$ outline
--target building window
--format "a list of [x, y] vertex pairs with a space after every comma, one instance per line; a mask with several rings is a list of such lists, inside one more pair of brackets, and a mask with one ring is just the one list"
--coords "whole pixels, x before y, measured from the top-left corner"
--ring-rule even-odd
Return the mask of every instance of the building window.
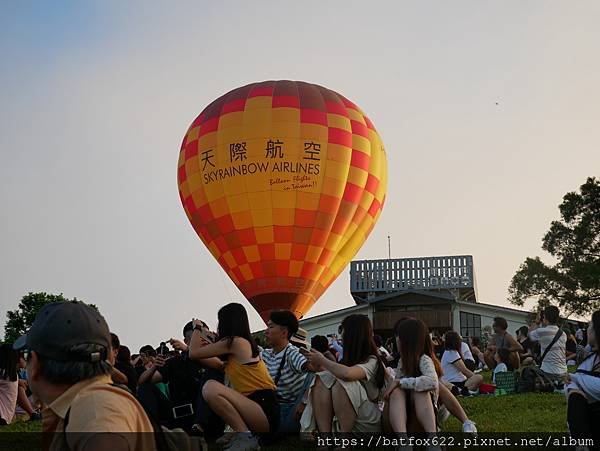
[[468, 313], [464, 312], [460, 312], [460, 333], [463, 338], [468, 337], [481, 337], [481, 316], [476, 314]]

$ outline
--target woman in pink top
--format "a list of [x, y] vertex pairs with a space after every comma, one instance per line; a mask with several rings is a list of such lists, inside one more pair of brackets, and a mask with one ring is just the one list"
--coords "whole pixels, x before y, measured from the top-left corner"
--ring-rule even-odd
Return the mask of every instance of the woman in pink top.
[[14, 416], [16, 406], [18, 390], [18, 376], [17, 372], [18, 352], [13, 350], [11, 344], [2, 344], [0, 347], [0, 425], [10, 424]]

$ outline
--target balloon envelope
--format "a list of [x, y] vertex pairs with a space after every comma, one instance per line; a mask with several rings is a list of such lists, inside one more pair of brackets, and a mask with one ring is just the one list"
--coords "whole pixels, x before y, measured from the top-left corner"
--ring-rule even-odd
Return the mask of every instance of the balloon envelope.
[[271, 309], [290, 309], [300, 318], [308, 311], [354, 256], [368, 236], [379, 216], [385, 199], [387, 168], [383, 144], [373, 124], [357, 106], [336, 92], [314, 84], [291, 81], [267, 81], [238, 88], [222, 96], [206, 107], [192, 123], [183, 139], [178, 164], [179, 193], [186, 213], [195, 231], [235, 284], [266, 321]]

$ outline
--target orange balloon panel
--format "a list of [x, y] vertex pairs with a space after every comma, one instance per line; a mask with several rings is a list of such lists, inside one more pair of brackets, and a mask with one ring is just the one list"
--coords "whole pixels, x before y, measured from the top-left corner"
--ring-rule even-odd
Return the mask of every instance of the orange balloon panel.
[[383, 144], [372, 123], [356, 105], [334, 91], [309, 83], [289, 81], [265, 81], [235, 89], [212, 102], [191, 124], [182, 143], [178, 166], [179, 193], [186, 213], [196, 232], [232, 280], [265, 320], [272, 309], [290, 309], [300, 318], [309, 310], [362, 246], [379, 217], [385, 198], [387, 179], [387, 165]]

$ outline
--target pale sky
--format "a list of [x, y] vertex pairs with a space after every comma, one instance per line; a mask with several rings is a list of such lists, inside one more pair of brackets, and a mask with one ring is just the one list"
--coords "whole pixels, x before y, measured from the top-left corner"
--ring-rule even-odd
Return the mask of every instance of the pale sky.
[[[178, 197], [176, 171], [179, 146], [190, 122], [211, 101], [239, 85], [270, 79], [306, 80], [333, 89], [359, 105], [375, 124], [386, 146], [390, 176], [386, 204], [378, 224], [356, 258], [386, 258], [388, 234], [392, 236], [392, 257], [473, 254], [480, 301], [507, 306], [507, 288], [513, 274], [527, 256], [541, 255], [541, 238], [557, 214], [562, 195], [582, 185], [587, 176], [600, 175], [600, 3], [593, 1], [350, 2], [346, 1], [181, 2], [119, 1], [71, 2], [2, 2], [0, 9], [0, 324], [28, 291], [61, 293], [97, 304], [112, 328], [135, 353], [141, 345], [180, 336], [183, 325], [195, 315], [215, 327], [217, 309], [230, 301], [242, 301], [249, 309], [253, 329], [262, 327], [259, 318], [206, 249], [189, 224]], [[307, 316], [311, 316], [351, 305], [348, 267]]]

